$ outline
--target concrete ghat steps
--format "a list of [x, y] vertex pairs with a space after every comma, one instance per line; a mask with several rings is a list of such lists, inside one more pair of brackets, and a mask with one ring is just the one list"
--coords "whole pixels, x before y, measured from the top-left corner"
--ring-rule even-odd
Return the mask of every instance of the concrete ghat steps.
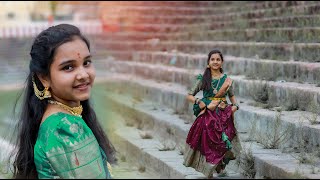
[[[146, 110], [143, 112], [139, 112], [131, 108], [131, 104], [135, 102], [129, 97], [120, 96], [111, 92], [107, 92], [102, 95], [110, 104], [110, 108], [122, 118], [116, 118], [117, 121], [124, 118], [123, 123], [127, 122], [131, 122], [134, 124], [139, 124], [140, 128], [132, 127], [118, 128], [112, 137], [119, 150], [121, 150], [123, 155], [138, 166], [144, 166], [150, 171], [154, 171], [160, 173], [160, 179], [171, 179], [181, 178], [190, 179], [205, 179], [204, 175], [196, 171], [192, 168], [183, 166], [183, 155], [179, 152], [183, 151], [184, 143], [183, 144], [187, 130], [191, 125], [184, 124], [182, 120], [176, 117], [178, 115], [171, 115], [172, 113], [170, 109], [164, 107], [155, 109], [149, 104], [143, 104], [136, 105]], [[228, 176], [224, 178], [240, 179], [244, 177], [237, 172], [236, 173], [237, 167], [231, 162], [227, 169]], [[176, 148], [168, 151], [164, 150], [158, 150], [164, 147], [163, 145], [169, 142], [175, 144]], [[144, 139], [139, 135], [145, 132], [147, 131], [152, 135], [153, 139]], [[168, 134], [169, 127], [171, 128], [174, 134], [180, 134], [176, 136]], [[121, 104], [121, 100], [125, 100], [127, 105]], [[222, 177], [214, 177], [220, 179], [225, 179]], [[150, 109], [153, 113], [151, 118]], [[147, 111], [150, 113], [145, 113]], [[182, 126], [183, 132], [181, 129]]]
[[284, 61], [291, 61], [316, 62], [320, 62], [319, 56], [317, 54], [318, 50], [319, 52], [320, 43], [279, 43], [257, 42], [242, 42], [220, 41], [161, 41], [157, 39], [154, 39], [142, 42], [140, 41], [126, 41], [128, 42], [118, 41], [100, 40], [96, 39], [95, 43], [99, 50], [126, 51], [131, 50], [132, 52], [137, 51], [163, 51], [174, 50], [182, 52], [187, 52], [191, 54], [197, 54], [202, 53], [206, 54], [212, 50], [212, 48], [217, 48], [221, 50], [226, 55], [241, 57], [254, 58], [268, 59]]
[[[109, 1], [111, 2], [103, 2], [100, 4], [99, 5], [108, 7], [108, 5], [117, 6], [138, 6], [151, 7], [149, 8], [156, 7], [165, 7], [169, 6], [192, 7], [197, 6], [214, 7], [218, 9], [217, 7], [223, 7], [227, 5], [231, 5], [236, 4], [236, 3], [225, 1], [125, 1], [115, 2]], [[269, 3], [272, 4], [274, 3]]]
[[[187, 7], [175, 6], [177, 7], [171, 6], [165, 6], [161, 7], [157, 6], [148, 7], [144, 6], [114, 6], [111, 8], [109, 8], [109, 11], [105, 13], [107, 14], [111, 14], [117, 12], [135, 12], [146, 15], [147, 16], [157, 14], [171, 14], [190, 15], [194, 15], [196, 14], [201, 15], [208, 14], [212, 13], [213, 8], [204, 6], [192, 7]], [[108, 9], [108, 6], [103, 8]]]
[[[245, 76], [241, 76], [229, 75], [234, 81], [235, 93], [241, 97], [263, 102], [267, 103], [272, 107], [281, 106], [285, 109], [297, 109], [305, 111], [311, 111], [312, 107], [320, 102], [320, 87], [317, 87], [313, 84], [305, 84], [290, 82], [280, 82], [260, 80], [253, 80], [245, 78]], [[120, 73], [124, 73], [133, 77], [142, 77], [148, 79], [180, 84], [189, 88], [192, 87], [196, 79], [196, 75], [203, 73], [203, 70], [193, 69], [188, 69], [165, 66], [160, 64], [140, 63], [138, 62], [105, 60], [99, 66], [99, 68], [106, 69], [112, 72]]]
[[183, 167], [182, 160], [181, 162], [182, 157], [178, 155], [178, 151], [164, 151], [162, 152], [156, 149], [162, 145], [159, 142], [153, 139], [151, 140], [145, 140], [141, 138], [138, 132], [131, 128], [120, 128], [114, 136], [116, 140], [114, 144], [118, 144], [118, 147], [121, 148], [126, 157], [131, 157], [130, 161], [135, 162], [140, 166], [160, 173], [160, 179], [179, 179], [183, 178], [190, 179], [188, 178], [204, 179], [205, 177], [201, 174], [197, 172], [190, 168]]
[[[139, 23], [152, 23], [156, 22], [161, 23], [195, 23], [204, 22], [208, 19], [215, 22], [220, 21], [227, 21], [241, 19], [247, 19], [272, 17], [276, 16], [278, 17], [282, 16], [297, 15], [308, 15], [317, 14], [319, 10], [319, 3], [314, 3], [316, 4], [300, 5], [288, 7], [281, 7], [266, 9], [259, 10], [254, 9], [247, 11], [228, 11], [228, 13], [221, 14], [216, 12], [212, 10], [207, 12], [199, 11], [197, 7], [193, 8], [193, 11], [189, 10], [179, 11], [179, 9], [172, 11], [164, 9], [159, 9], [155, 10], [147, 8], [148, 7], [137, 9], [131, 8], [130, 10], [126, 9], [111, 9], [106, 13], [110, 21], [115, 21], [119, 18], [125, 19], [124, 22]], [[126, 18], [126, 17], [130, 16], [130, 19]], [[141, 16], [142, 13], [145, 16]]]
[[156, 38], [163, 40], [200, 40], [205, 41], [209, 40], [212, 41], [239, 41], [274, 42], [282, 42], [311, 43], [315, 43], [320, 42], [319, 36], [320, 32], [320, 27], [305, 27], [301, 28], [291, 27], [286, 27], [284, 28], [266, 28], [260, 29], [256, 28], [238, 29], [232, 29], [232, 28], [220, 30], [200, 31], [189, 32], [165, 33], [141, 32], [124, 32], [106, 33], [96, 38], [97, 39], [101, 38], [105, 39], [114, 40], [145, 40], [149, 39]]
[[[319, 36], [320, 32], [320, 27], [279, 27], [277, 28], [254, 28], [238, 29], [234, 28], [234, 29], [228, 28], [230, 29], [225, 29], [219, 30], [221, 29], [207, 31], [197, 32], [198, 31], [190, 32], [186, 39], [190, 38], [188, 39], [195, 40], [200, 40], [207, 41], [205, 40], [220, 41], [242, 41], [265, 42], [284, 42], [307, 43], [316, 43], [320, 42]], [[177, 34], [177, 38], [184, 37]]]
[[[132, 94], [139, 99], [148, 99], [172, 109], [178, 114], [183, 114], [192, 115], [193, 113], [191, 105], [186, 102], [185, 98], [187, 91], [185, 87], [178, 84], [166, 83], [160, 83], [150, 80], [142, 79], [138, 77], [133, 77], [129, 78], [125, 75], [117, 74], [113, 75], [108, 73], [107, 77], [113, 79], [119, 78], [119, 82], [113, 81], [108, 82], [109, 87], [116, 91], [126, 92]], [[287, 142], [281, 145], [281, 147], [295, 147], [299, 139], [299, 136], [302, 135], [309, 140], [304, 145], [310, 150], [317, 150], [320, 145], [319, 135], [320, 135], [320, 124], [310, 125], [310, 123], [305, 117], [311, 117], [312, 113], [297, 111], [282, 111], [281, 120], [281, 131], [287, 130], [290, 135]], [[237, 96], [238, 102], [243, 102], [240, 104], [241, 108], [237, 113], [238, 124], [241, 131], [248, 131], [255, 122], [256, 129], [261, 132], [267, 132], [271, 130], [265, 127], [273, 127], [277, 113], [274, 109], [265, 109], [258, 107], [251, 106], [252, 101], [238, 97]], [[187, 117], [186, 122], [193, 122], [193, 118]], [[201, 97], [201, 91], [197, 96]]]
[[120, 161], [118, 165], [114, 165], [112, 168], [113, 178], [116, 179], [159, 179], [159, 175], [155, 172], [145, 171], [144, 172], [140, 170], [139, 172], [139, 167], [136, 167], [134, 164], [126, 162], [121, 162], [121, 160], [118, 161]]
[[[230, 56], [226, 55], [224, 58], [224, 63], [223, 67], [225, 71], [229, 74], [233, 75], [237, 75], [242, 74], [251, 77], [255, 76], [256, 78], [270, 80], [282, 80], [294, 82], [302, 82], [307, 83], [316, 84], [320, 82], [320, 63], [292, 62], [277, 61], [265, 59], [245, 58]], [[190, 69], [196, 69], [203, 70], [207, 63], [207, 58], [208, 58], [206, 54], [191, 54], [179, 52], [155, 52], [141, 51], [139, 52], [134, 52], [133, 55], [134, 59], [132, 61], [149, 63], [154, 64], [160, 64], [169, 66], [173, 66], [181, 68]]]
[[[138, 12], [146, 15], [153, 14], [160, 14], [166, 11], [166, 14], [175, 13], [187, 15], [192, 14], [208, 14], [214, 12], [220, 14], [226, 15], [230, 12], [234, 12], [249, 13], [248, 10], [253, 9], [257, 11], [270, 11], [274, 9], [283, 8], [290, 8], [288, 9], [294, 8], [297, 6], [302, 6], [311, 5], [315, 2], [302, 2], [296, 1], [295, 3], [285, 2], [267, 2], [261, 3], [253, 2], [255, 3], [248, 2], [244, 2], [233, 5], [231, 4], [226, 5], [217, 7], [213, 6], [214, 7], [208, 7], [208, 5], [194, 6], [186, 7], [188, 6], [182, 7], [181, 3], [176, 7], [172, 7], [172, 3], [165, 6], [155, 6], [155, 4], [152, 6], [143, 6], [136, 4], [127, 5], [113, 4], [112, 9], [110, 7], [110, 12], [118, 11], [122, 11], [126, 12], [131, 11], [138, 11]], [[109, 7], [105, 7], [106, 9]]]
[[320, 24], [319, 19], [319, 15], [294, 15], [296, 16], [280, 17], [272, 17], [260, 18], [244, 19], [238, 18], [240, 19], [230, 20], [226, 21], [226, 20], [221, 21], [205, 22], [197, 23], [196, 26], [192, 25], [181, 24], [159, 23], [154, 22], [152, 23], [123, 24], [119, 24], [119, 22], [108, 22], [107, 25], [112, 25], [119, 26], [121, 30], [141, 31], [150, 32], [185, 32], [186, 30], [191, 31], [196, 31], [200, 29], [212, 30], [224, 28], [260, 28], [293, 27], [318, 27]]
[[[294, 15], [296, 16], [280, 17], [274, 17], [258, 18], [248, 19], [250, 20], [244, 19], [232, 20], [221, 22], [214, 22], [211, 24], [211, 28], [214, 29], [230, 27], [254, 28], [258, 27], [260, 28], [281, 27], [317, 27], [319, 24], [318, 20], [319, 16], [315, 15]], [[203, 25], [205, 24], [204, 22]]]
[[113, 33], [105, 33], [101, 35], [97, 36], [98, 37], [94, 39], [99, 39], [99, 38], [111, 40], [129, 40], [127, 39], [134, 40], [140, 40], [157, 39], [155, 38], [162, 40], [182, 39], [187, 39], [188, 35], [189, 36], [187, 32], [175, 33], [169, 33], [171, 34], [165, 33], [161, 33], [143, 32], [115, 32]]
[[[139, 124], [143, 124], [142, 129], [148, 129], [157, 128], [159, 135], [169, 127], [175, 128], [175, 139], [181, 143], [185, 140], [186, 135], [191, 124], [186, 124], [182, 123], [185, 119], [181, 119], [179, 115], [173, 112], [176, 110], [167, 111], [162, 109], [167, 109], [167, 104], [176, 104], [177, 108], [177, 99], [175, 96], [185, 97], [186, 91], [177, 93], [180, 86], [173, 85], [169, 87], [167, 84], [161, 84], [150, 81], [146, 82], [139, 82], [138, 78], [129, 79], [120, 75], [113, 76], [108, 75], [109, 82], [106, 82], [106, 86], [111, 90], [108, 94], [109, 101], [114, 104], [113, 108], [121, 114], [129, 116], [131, 120], [135, 121]], [[283, 153], [276, 149], [263, 149], [259, 144], [253, 143], [252, 150], [258, 178], [259, 177], [280, 178], [278, 177], [287, 178], [292, 176], [298, 168], [304, 172], [303, 177], [314, 178], [319, 178], [319, 174], [309, 174], [310, 167], [307, 165], [299, 165], [295, 159], [287, 153]], [[239, 132], [243, 133], [248, 132], [248, 124], [253, 121], [259, 121], [260, 129], [265, 126], [266, 121], [272, 121], [273, 116], [270, 117], [271, 111], [259, 109], [256, 113], [252, 111], [252, 106], [251, 108], [241, 103], [241, 109], [236, 114], [236, 124]], [[142, 98], [142, 102], [138, 102], [133, 105], [134, 100], [128, 98], [126, 94], [137, 94], [137, 91]], [[242, 142], [242, 146], [249, 147], [250, 142]], [[288, 120], [290, 117], [288, 119], [288, 112], [283, 117]], [[159, 136], [167, 137], [168, 135], [163, 134]], [[140, 84], [135, 86], [130, 85], [135, 83]], [[111, 93], [118, 91], [120, 94]], [[150, 95], [144, 95], [147, 91]], [[247, 114], [246, 116], [240, 115], [244, 113]], [[191, 111], [187, 112], [191, 115]], [[240, 138], [244, 141], [246, 139]], [[156, 106], [160, 103], [160, 106]], [[314, 136], [316, 139], [317, 135]]]
[[221, 41], [235, 41], [268, 42], [283, 42], [287, 43], [291, 42], [302, 43], [315, 43], [320, 42], [319, 36], [320, 34], [320, 27], [305, 27], [301, 28], [289, 27], [284, 28], [266, 28], [260, 29], [256, 28], [240, 29], [228, 29], [218, 30], [202, 31], [186, 32], [168, 33], [138, 32], [123, 32], [109, 33], [103, 34], [100, 38], [111, 40], [145, 40], [150, 39], [157, 38], [161, 40], [184, 40]]

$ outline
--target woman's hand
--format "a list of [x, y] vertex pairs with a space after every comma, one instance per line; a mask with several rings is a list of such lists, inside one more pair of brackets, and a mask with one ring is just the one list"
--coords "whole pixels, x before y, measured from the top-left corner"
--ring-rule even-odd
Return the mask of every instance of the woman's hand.
[[218, 106], [219, 102], [218, 100], [212, 100], [208, 106], [207, 105], [208, 109], [213, 110]]
[[237, 107], [236, 106], [232, 106], [232, 112], [235, 113], [233, 112], [237, 111]]
[[199, 104], [199, 106], [201, 110], [205, 108], [204, 107], [207, 105], [202, 101], [200, 99]]
[[205, 113], [206, 109], [205, 106], [206, 108], [206, 104], [202, 101], [200, 99], [199, 104], [199, 106], [201, 110], [199, 114], [197, 115], [199, 116], [204, 113]]
[[232, 111], [235, 112], [235, 111], [239, 110], [239, 106], [236, 102], [235, 104], [232, 104]]

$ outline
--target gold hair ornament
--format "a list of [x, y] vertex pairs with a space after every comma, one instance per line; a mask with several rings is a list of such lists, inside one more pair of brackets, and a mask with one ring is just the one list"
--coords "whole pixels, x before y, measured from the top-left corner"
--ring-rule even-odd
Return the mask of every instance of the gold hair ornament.
[[50, 98], [51, 96], [51, 94], [48, 87], [44, 87], [46, 88], [42, 91], [41, 91], [38, 89], [34, 80], [34, 73], [32, 76], [32, 81], [35, 95], [39, 98], [38, 99], [42, 100], [46, 98]]

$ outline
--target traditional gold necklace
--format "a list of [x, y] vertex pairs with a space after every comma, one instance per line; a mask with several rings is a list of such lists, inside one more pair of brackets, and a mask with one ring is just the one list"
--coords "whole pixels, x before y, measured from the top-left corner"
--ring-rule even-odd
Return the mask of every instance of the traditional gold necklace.
[[215, 88], [213, 86], [213, 82], [211, 82], [211, 86], [213, 89], [213, 93], [216, 94], [217, 94], [218, 90], [217, 91], [220, 81], [221, 78], [220, 77]]
[[82, 105], [75, 107], [71, 107], [59, 102], [54, 100], [55, 101], [51, 100], [48, 100], [48, 103], [53, 104], [55, 104], [61, 107], [71, 113], [73, 115], [78, 116], [82, 117], [81, 116], [83, 109]]
[[220, 74], [216, 87], [213, 87], [213, 82], [211, 82], [211, 86], [213, 90], [213, 93], [216, 94], [217, 94], [218, 90], [217, 90], [220, 82], [221, 76]]

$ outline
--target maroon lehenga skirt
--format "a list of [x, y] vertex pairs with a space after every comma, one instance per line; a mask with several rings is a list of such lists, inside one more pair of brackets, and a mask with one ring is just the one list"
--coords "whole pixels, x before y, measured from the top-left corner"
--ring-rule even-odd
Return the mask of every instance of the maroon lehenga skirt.
[[[207, 110], [202, 114], [198, 116], [191, 127], [187, 136], [186, 142], [186, 146], [184, 156], [184, 162], [183, 164], [187, 167], [192, 167], [196, 170], [202, 173], [208, 177], [212, 176], [214, 172], [218, 173], [225, 168], [226, 164], [228, 164], [229, 160], [235, 160], [235, 154], [239, 153], [241, 147], [239, 143], [238, 137], [236, 136], [237, 132], [234, 123], [234, 119], [231, 106], [229, 104], [224, 110], [217, 108], [213, 111]], [[222, 137], [224, 132], [232, 148], [229, 146], [227, 146], [226, 139]]]

